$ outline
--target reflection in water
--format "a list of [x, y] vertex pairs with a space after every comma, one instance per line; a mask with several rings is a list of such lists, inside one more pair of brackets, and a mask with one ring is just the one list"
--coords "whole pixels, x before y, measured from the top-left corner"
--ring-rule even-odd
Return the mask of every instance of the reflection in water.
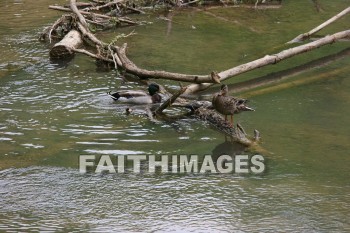
[[69, 64], [74, 58], [76, 56], [72, 55], [70, 56], [66, 56], [63, 58], [58, 58], [60, 59], [50, 57], [50, 61], [52, 65], [53, 64], [56, 68], [67, 68]]
[[244, 152], [246, 149], [246, 147], [241, 144], [234, 142], [224, 140], [226, 141], [218, 145], [213, 149], [212, 153], [213, 161], [215, 158], [215, 160], [222, 155], [229, 155], [231, 156], [244, 154]]

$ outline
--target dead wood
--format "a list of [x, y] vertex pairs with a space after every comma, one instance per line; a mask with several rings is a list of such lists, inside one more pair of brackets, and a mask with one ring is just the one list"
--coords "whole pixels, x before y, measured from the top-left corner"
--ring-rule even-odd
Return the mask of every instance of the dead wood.
[[126, 70], [127, 72], [138, 76], [144, 78], [158, 78], [179, 81], [197, 83], [216, 83], [218, 82], [214, 79], [213, 79], [211, 75], [191, 75], [185, 74], [175, 73], [164, 71], [151, 71], [137, 67], [132, 61], [130, 61], [126, 55], [126, 50], [127, 44], [125, 43], [124, 45], [119, 48], [117, 48], [117, 52], [118, 56], [120, 59], [122, 64], [122, 68]]
[[[125, 23], [129, 25], [138, 25], [139, 23], [125, 17], [112, 17], [107, 15], [90, 12], [79, 10], [76, 11], [81, 15], [89, 16], [91, 18], [99, 18], [107, 20], [111, 20], [116, 22]], [[67, 8], [59, 6], [49, 6], [50, 10], [51, 9], [68, 12], [72, 12], [73, 11], [69, 8]], [[80, 22], [86, 27], [87, 24], [85, 18], [83, 17], [85, 23], [84, 23], [79, 19]], [[75, 12], [74, 12], [75, 14], [77, 13]]]
[[71, 56], [74, 52], [74, 49], [78, 48], [82, 43], [82, 39], [80, 34], [79, 32], [75, 30], [71, 30], [62, 40], [54, 45], [50, 51], [50, 57], [53, 58], [62, 58]]
[[[266, 55], [265, 57], [240, 65], [219, 73], [217, 74], [221, 77], [220, 80], [221, 81], [225, 80], [246, 72], [268, 65], [277, 63], [283, 60], [294, 56], [320, 47], [329, 44], [333, 43], [339, 40], [350, 36], [350, 29], [345, 31], [339, 32], [332, 35], [329, 35], [321, 39], [302, 45], [282, 51], [279, 53], [271, 55]], [[206, 89], [214, 84], [208, 83], [202, 83], [200, 84], [193, 84], [189, 85], [185, 93], [185, 94], [189, 94]]]
[[201, 107], [194, 111], [194, 116], [199, 119], [205, 121], [209, 122], [209, 123], [221, 132], [222, 132], [233, 139], [232, 140], [240, 143], [246, 146], [251, 146], [255, 144], [255, 141], [248, 138], [247, 137], [242, 127], [243, 126], [237, 127], [233, 127], [219, 114], [214, 110], [206, 108]]
[[184, 93], [186, 89], [186, 87], [182, 87], [180, 90], [169, 98], [156, 109], [155, 112], [156, 115], [162, 114], [163, 110], [164, 110], [168, 107], [172, 105], [180, 95]]
[[[196, 101], [192, 102], [185, 100], [180, 103], [174, 103], [178, 98], [183, 93], [188, 94], [205, 89], [214, 84], [243, 73], [255, 69], [271, 64], [275, 64], [280, 61], [296, 55], [345, 38], [350, 36], [350, 30], [337, 33], [307, 44], [285, 50], [273, 55], [269, 55], [251, 62], [217, 73], [213, 71], [211, 74], [203, 75], [194, 75], [175, 73], [164, 71], [152, 71], [140, 68], [129, 59], [126, 54], [126, 44], [120, 47], [102, 42], [89, 30], [88, 23], [102, 26], [106, 23], [112, 22], [116, 24], [125, 23], [129, 25], [136, 25], [137, 23], [127, 18], [119, 17], [112, 17], [105, 14], [94, 13], [90, 12], [115, 6], [116, 8], [121, 7], [132, 10], [120, 0], [116, 0], [109, 2], [94, 0], [91, 6], [84, 6], [79, 11], [76, 0], [70, 0], [70, 8], [54, 6], [50, 6], [51, 9], [72, 12], [71, 17], [73, 20], [71, 28], [77, 29], [69, 32], [64, 39], [55, 45], [52, 49], [50, 54], [61, 56], [66, 50], [68, 55], [77, 52], [82, 53], [99, 60], [114, 64], [115, 67], [142, 78], [158, 78], [179, 81], [189, 82], [194, 83], [183, 88], [164, 103], [154, 112], [159, 115], [168, 107], [172, 106], [189, 108], [195, 118], [208, 122], [220, 131], [230, 136], [232, 140], [247, 146], [255, 145], [255, 142], [259, 140], [260, 136], [259, 131], [254, 131], [254, 139], [249, 139], [242, 126], [233, 127], [225, 121], [223, 117], [210, 107], [211, 103], [198, 103], [201, 101]], [[82, 40], [87, 41], [97, 52], [91, 52], [87, 50], [78, 48]], [[52, 32], [61, 22], [57, 21], [48, 32], [49, 38]], [[54, 52], [61, 43], [65, 49]], [[80, 40], [73, 40], [73, 38], [80, 38]]]
[[331, 63], [344, 58], [350, 55], [350, 47], [337, 53], [311, 61], [302, 65], [285, 70], [273, 73], [259, 77], [249, 80], [229, 85], [229, 93], [237, 93], [246, 91], [279, 83], [286, 80], [296, 76], [304, 72], [309, 71], [312, 69], [323, 67]]
[[312, 35], [316, 33], [325, 27], [339, 19], [344, 16], [350, 12], [350, 7], [347, 8], [333, 17], [323, 23], [310, 31], [309, 32], [298, 35], [297, 37], [292, 40], [286, 43], [297, 43], [302, 41], [308, 38]]
[[88, 27], [88, 25], [85, 19], [78, 9], [76, 5], [76, 0], [70, 0], [70, 9], [71, 9], [73, 13], [75, 13], [84, 27]]
[[260, 138], [260, 134], [256, 129], [254, 132], [254, 138], [250, 139], [241, 125], [237, 124], [237, 127], [232, 127], [232, 125], [228, 122], [218, 113], [212, 108], [211, 102], [205, 101], [193, 101], [191, 102], [185, 99], [181, 99], [180, 103], [176, 103], [172, 105], [178, 98], [186, 89], [186, 87], [182, 87], [180, 90], [169, 98], [154, 111], [154, 114], [158, 116], [162, 116], [162, 111], [171, 106], [176, 107], [183, 107], [187, 108], [191, 110], [191, 115], [199, 120], [207, 122], [214, 127], [219, 131], [223, 133], [227, 136], [231, 137], [231, 140], [239, 143], [245, 146], [256, 146], [256, 142], [258, 142]]

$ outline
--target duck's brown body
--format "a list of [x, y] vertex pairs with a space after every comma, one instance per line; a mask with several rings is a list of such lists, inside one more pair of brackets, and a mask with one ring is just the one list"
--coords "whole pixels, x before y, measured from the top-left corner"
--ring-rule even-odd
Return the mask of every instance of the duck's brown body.
[[227, 85], [222, 85], [221, 87], [221, 91], [213, 96], [212, 103], [212, 104], [215, 109], [215, 110], [224, 115], [225, 115], [225, 119], [227, 119], [227, 115], [231, 115], [231, 124], [233, 124], [233, 121], [232, 116], [242, 111], [253, 111], [255, 110], [245, 105], [248, 101], [245, 99], [238, 98], [236, 97], [228, 96], [228, 89]]

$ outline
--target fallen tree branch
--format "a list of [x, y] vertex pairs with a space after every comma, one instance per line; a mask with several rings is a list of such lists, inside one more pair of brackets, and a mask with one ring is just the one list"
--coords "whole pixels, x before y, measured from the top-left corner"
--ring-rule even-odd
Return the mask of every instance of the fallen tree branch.
[[254, 141], [253, 141], [246, 137], [246, 135], [240, 131], [238, 127], [233, 127], [219, 114], [214, 110], [206, 108], [201, 107], [194, 111], [195, 117], [208, 122], [220, 131], [231, 137], [234, 141], [238, 142], [246, 146], [250, 146], [254, 145]]
[[127, 58], [126, 54], [126, 50], [127, 44], [125, 43], [124, 45], [117, 49], [117, 53], [122, 63], [124, 69], [129, 73], [145, 78], [159, 78], [178, 81], [197, 83], [216, 83], [218, 82], [214, 79], [213, 79], [211, 75], [192, 75], [175, 73], [163, 71], [156, 71], [158, 70], [152, 71], [146, 70], [138, 67], [131, 61]]
[[[125, 70], [129, 73], [145, 78], [160, 78], [178, 81], [182, 81], [196, 83], [220, 83], [221, 76], [214, 71], [207, 75], [193, 75], [173, 73], [164, 71], [151, 71], [139, 68], [126, 57], [126, 43], [121, 47], [113, 45], [114, 42], [107, 44], [98, 39], [89, 29], [87, 22], [91, 19], [90, 23], [102, 25], [104, 19], [121, 21], [120, 19], [100, 14], [93, 13], [82, 10], [78, 10], [76, 0], [70, 0], [70, 8], [59, 7], [55, 6], [49, 8], [72, 12], [78, 17], [75, 17], [72, 13], [72, 19], [79, 19], [77, 20], [71, 20], [69, 29], [74, 28], [78, 30], [71, 30], [62, 41], [58, 43], [69, 44], [64, 47], [70, 55], [75, 52], [84, 54], [99, 60], [114, 64], [114, 67], [119, 67]], [[191, 110], [191, 114], [198, 118], [209, 122], [222, 132], [231, 137], [231, 139], [244, 145], [250, 146], [254, 144], [254, 140], [249, 140], [242, 127], [233, 128], [230, 124], [225, 121], [222, 116], [212, 109], [211, 108], [211, 102], [208, 104], [204, 103], [194, 103], [199, 101], [193, 101], [193, 103], [178, 97], [183, 93], [186, 92], [188, 87], [184, 87], [171, 97], [156, 110], [155, 114], [161, 115], [164, 109], [165, 109], [173, 104], [175, 100], [183, 106], [180, 107], [185, 107]], [[86, 41], [96, 48], [96, 52], [92, 52], [87, 50], [78, 48], [82, 40]], [[79, 43], [75, 42], [74, 38], [80, 38]], [[74, 40], [66, 42], [65, 38]], [[90, 16], [85, 19], [84, 16]], [[51, 50], [54, 51], [56, 46]]]
[[254, 89], [279, 83], [290, 78], [310, 70], [322, 67], [330, 64], [331, 63], [344, 58], [350, 55], [350, 48], [347, 48], [336, 54], [331, 55], [317, 59], [299, 66], [295, 67], [289, 69], [266, 75], [249, 80], [236, 83], [229, 86], [229, 93], [237, 93], [246, 91]]
[[[281, 51], [282, 52], [272, 55], [266, 55], [265, 57], [240, 65], [219, 73], [217, 74], [221, 77], [219, 81], [222, 81], [246, 72], [252, 70], [268, 65], [277, 63], [283, 60], [294, 56], [320, 47], [329, 44], [333, 43], [339, 40], [350, 36], [350, 30], [339, 32], [332, 35], [329, 35], [321, 39], [302, 45], [296, 47]], [[190, 84], [184, 94], [190, 94], [202, 90], [206, 89], [214, 84], [211, 83], [203, 83], [199, 84]]]
[[172, 105], [179, 96], [184, 93], [187, 88], [186, 87], [182, 87], [178, 92], [173, 95], [163, 103], [155, 110], [155, 114], [158, 115], [162, 113], [164, 109], [165, 110], [168, 107]]
[[81, 33], [82, 33], [84, 37], [86, 37], [92, 42], [93, 42], [94, 45], [97, 45], [103, 47], [109, 46], [108, 45], [100, 41], [97, 37], [84, 27], [81, 23], [77, 23], [78, 28]]
[[88, 25], [85, 19], [78, 9], [76, 5], [76, 0], [70, 0], [70, 8], [72, 12], [76, 14], [80, 22], [84, 27], [88, 27]]
[[310, 31], [309, 32], [298, 35], [297, 37], [292, 40], [286, 43], [297, 43], [302, 41], [308, 38], [312, 35], [319, 31], [330, 24], [344, 16], [350, 12], [350, 7], [347, 8], [333, 17], [323, 23]]

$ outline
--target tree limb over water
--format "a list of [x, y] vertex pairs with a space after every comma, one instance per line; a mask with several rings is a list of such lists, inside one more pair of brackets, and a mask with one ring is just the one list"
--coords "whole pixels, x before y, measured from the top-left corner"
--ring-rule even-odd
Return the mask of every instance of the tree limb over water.
[[[277, 63], [283, 60], [294, 56], [303, 53], [307, 52], [325, 45], [333, 43], [341, 39], [346, 38], [350, 36], [350, 29], [345, 31], [339, 32], [332, 35], [329, 35], [321, 39], [299, 46], [285, 50], [284, 50], [279, 53], [271, 55], [267, 55], [262, 58], [240, 65], [219, 73], [217, 74], [221, 77], [220, 82], [246, 72], [268, 65]], [[193, 84], [189, 85], [185, 93], [188, 94], [200, 91], [206, 89], [213, 85], [209, 83], [203, 83], [201, 84]]]
[[[140, 25], [140, 23], [119, 15], [126, 15], [125, 10], [129, 10], [133, 13], [144, 13], [135, 6], [127, 6], [126, 0], [115, 0], [110, 2], [100, 1], [94, 1], [90, 4], [86, 3], [82, 4], [76, 2], [76, 0], [70, 0], [69, 8], [56, 6], [49, 6], [52, 9], [69, 12], [73, 13], [63, 16], [44, 32], [40, 39], [51, 41], [52, 38], [64, 38], [54, 45], [50, 52], [50, 57], [62, 57], [71, 55], [75, 52], [87, 55], [125, 72], [143, 78], [150, 79], [154, 78], [193, 83], [181, 89], [181, 90], [170, 98], [153, 113], [160, 115], [168, 106], [184, 107], [189, 108], [194, 116], [199, 119], [209, 122], [222, 132], [230, 136], [236, 141], [244, 145], [256, 145], [256, 142], [260, 136], [257, 130], [255, 134], [255, 139], [249, 139], [245, 133], [243, 127], [233, 127], [226, 122], [219, 114], [212, 109], [211, 104], [199, 101], [195, 101], [183, 100], [181, 104], [175, 102], [181, 94], [189, 94], [203, 90], [215, 84], [243, 73], [268, 65], [277, 63], [283, 60], [337, 41], [344, 38], [350, 37], [350, 30], [339, 32], [306, 44], [284, 50], [276, 54], [268, 55], [256, 60], [217, 73], [213, 71], [209, 74], [194, 75], [144, 69], [139, 67], [128, 58], [126, 53], [127, 45], [117, 46], [113, 42], [108, 44], [97, 38], [91, 31], [91, 25], [104, 29], [110, 27], [111, 25], [118, 26], [122, 23], [126, 25]], [[91, 47], [80, 48], [82, 40]], [[342, 13], [336, 18], [339, 18], [346, 13]], [[311, 31], [321, 30], [317, 28]], [[91, 12], [93, 11], [99, 11], [99, 13]]]
[[301, 34], [297, 36], [297, 37], [292, 40], [286, 43], [297, 43], [305, 40], [306, 39], [310, 38], [310, 36], [316, 33], [321, 30], [325, 27], [329, 25], [347, 14], [350, 12], [350, 7], [347, 8], [333, 17], [323, 23], [315, 28], [306, 33]]

